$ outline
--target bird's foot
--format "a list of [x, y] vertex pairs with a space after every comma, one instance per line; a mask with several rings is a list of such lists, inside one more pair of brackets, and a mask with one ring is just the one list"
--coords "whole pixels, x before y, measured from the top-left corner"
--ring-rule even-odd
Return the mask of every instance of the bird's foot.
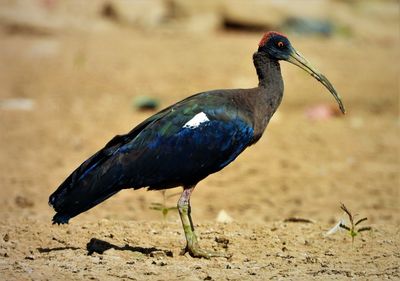
[[192, 245], [190, 248], [188, 245], [181, 251], [181, 255], [188, 253], [193, 257], [200, 258], [204, 258], [209, 259], [213, 257], [222, 257], [228, 259], [229, 259], [233, 256], [231, 254], [219, 252], [212, 251], [208, 251], [200, 248], [197, 243], [197, 245], [196, 246]]

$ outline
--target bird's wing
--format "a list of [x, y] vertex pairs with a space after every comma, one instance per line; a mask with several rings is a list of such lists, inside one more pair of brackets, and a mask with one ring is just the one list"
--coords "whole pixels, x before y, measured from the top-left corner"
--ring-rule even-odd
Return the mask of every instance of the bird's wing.
[[193, 99], [174, 107], [164, 116], [146, 127], [132, 140], [119, 148], [118, 152], [119, 156], [115, 158], [112, 165], [115, 167], [119, 166], [122, 174], [127, 173], [121, 179], [121, 184], [127, 187], [141, 187], [148, 186], [152, 189], [165, 188], [185, 184], [194, 184], [210, 174], [220, 170], [234, 160], [249, 144], [253, 137], [253, 126], [245, 116], [241, 115], [236, 104], [224, 98], [213, 97], [213, 99]]
[[86, 175], [91, 172], [94, 168], [100, 165], [110, 158], [114, 153], [118, 149], [131, 141], [144, 129], [148, 126], [167, 115], [177, 107], [182, 107], [187, 101], [196, 97], [204, 93], [198, 93], [164, 109], [152, 116], [148, 118], [132, 129], [129, 133], [122, 135], [117, 135], [110, 140], [104, 147], [81, 164], [64, 182], [61, 186], [74, 186], [78, 180], [82, 179]]
[[74, 186], [77, 181], [81, 179], [96, 167], [100, 165], [112, 156], [114, 152], [127, 143], [133, 139], [147, 126], [153, 122], [161, 118], [168, 113], [169, 107], [152, 116], [145, 120], [134, 128], [128, 133], [123, 135], [117, 135], [110, 140], [104, 147], [84, 162], [66, 179], [64, 183], [69, 183], [70, 186]]

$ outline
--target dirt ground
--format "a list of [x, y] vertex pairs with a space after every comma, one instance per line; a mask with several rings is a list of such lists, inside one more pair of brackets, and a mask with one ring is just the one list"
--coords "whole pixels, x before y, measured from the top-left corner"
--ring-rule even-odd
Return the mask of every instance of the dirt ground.
[[[198, 185], [192, 197], [193, 216], [203, 247], [231, 253], [233, 258], [197, 259], [179, 255], [184, 239], [178, 215], [172, 209], [164, 222], [160, 211], [150, 209], [152, 203], [164, 202], [161, 192], [135, 191], [125, 190], [98, 206], [75, 218], [67, 226], [51, 226], [53, 211], [47, 204], [48, 197], [76, 166], [100, 148], [115, 135], [126, 132], [154, 112], [139, 112], [133, 108], [133, 98], [143, 95], [156, 97], [164, 107], [196, 92], [219, 88], [254, 87], [257, 82], [251, 57], [262, 34], [230, 31], [221, 31], [214, 34], [192, 34], [168, 31], [119, 29], [107, 32], [66, 32], [59, 34], [35, 34], [22, 30], [12, 33], [4, 29], [0, 34], [0, 99], [25, 98], [33, 101], [33, 108], [27, 111], [0, 107], [0, 280], [176, 280], [340, 280], [348, 278], [359, 280], [400, 280], [399, 109], [399, 18], [367, 14], [358, 20], [369, 24], [350, 35], [325, 38], [290, 36], [293, 45], [330, 79], [342, 96], [348, 111], [347, 115], [312, 121], [304, 112], [319, 104], [335, 106], [335, 102], [326, 89], [299, 69], [285, 62], [281, 62], [285, 85], [285, 96], [281, 106], [262, 139], [221, 172], [211, 176]], [[355, 237], [354, 245], [346, 232], [324, 235], [344, 215], [339, 208], [341, 201], [354, 212], [367, 217], [372, 230]], [[178, 188], [167, 191], [166, 207], [176, 206]], [[233, 222], [221, 223], [215, 220], [222, 209], [233, 218]], [[312, 222], [284, 222], [291, 217], [305, 218]]]

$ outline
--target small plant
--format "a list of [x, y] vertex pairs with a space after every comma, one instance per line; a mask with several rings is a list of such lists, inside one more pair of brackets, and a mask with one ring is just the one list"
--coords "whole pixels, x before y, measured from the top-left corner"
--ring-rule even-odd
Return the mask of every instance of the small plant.
[[171, 210], [177, 210], [177, 207], [175, 206], [167, 207], [166, 204], [167, 199], [168, 199], [175, 196], [179, 194], [180, 193], [175, 193], [167, 196], [165, 190], [162, 190], [161, 192], [163, 196], [163, 201], [162, 203], [158, 203], [152, 202], [150, 208], [150, 209], [154, 210], [161, 211], [161, 212], [163, 216], [163, 221], [166, 221], [168, 214]]
[[341, 228], [347, 230], [352, 239], [352, 245], [354, 242], [354, 238], [361, 232], [366, 231], [370, 231], [372, 228], [369, 226], [363, 227], [356, 229], [356, 226], [363, 222], [367, 220], [367, 217], [362, 218], [354, 222], [357, 215], [358, 214], [352, 215], [352, 214], [342, 202], [340, 208], [346, 213], [348, 217], [350, 222], [350, 226], [347, 226], [342, 219], [331, 229], [327, 232], [327, 236], [336, 232]]

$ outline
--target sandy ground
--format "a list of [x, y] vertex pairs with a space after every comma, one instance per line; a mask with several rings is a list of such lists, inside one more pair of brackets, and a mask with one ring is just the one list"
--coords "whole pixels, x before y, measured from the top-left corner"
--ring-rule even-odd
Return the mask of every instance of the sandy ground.
[[[204, 247], [234, 254], [230, 260], [220, 258], [207, 260], [178, 255], [184, 239], [178, 215], [173, 209], [163, 222], [161, 212], [149, 209], [152, 203], [161, 203], [163, 199], [161, 192], [123, 191], [102, 204], [72, 220], [68, 226], [52, 226], [50, 222], [53, 212], [47, 204], [49, 195], [75, 167], [101, 147], [115, 135], [126, 132], [154, 112], [138, 112], [132, 108], [132, 100], [140, 94], [159, 98], [163, 107], [194, 93], [215, 88], [254, 87], [257, 82], [251, 59], [261, 35], [257, 33], [224, 32], [208, 35], [126, 30], [92, 33], [76, 32], [48, 35], [1, 32], [0, 37], [0, 97], [2, 101], [12, 98], [29, 98], [35, 103], [32, 110], [0, 109], [0, 280], [244, 280], [295, 279], [341, 280], [347, 278], [362, 280], [400, 279], [399, 217], [399, 39], [398, 20], [367, 19], [372, 28], [348, 37], [338, 36], [330, 39], [291, 37], [292, 44], [327, 76], [341, 94], [348, 109], [348, 115], [324, 120], [310, 120], [305, 113], [308, 108], [321, 104], [335, 105], [333, 99], [321, 85], [297, 68], [284, 62], [282, 66], [285, 83], [285, 96], [281, 107], [259, 143], [245, 151], [235, 162], [219, 173], [211, 176], [199, 184], [192, 197], [193, 216]], [[357, 214], [368, 217], [367, 225], [372, 226], [372, 231], [361, 233], [352, 245], [350, 236], [345, 231], [325, 238], [324, 233], [345, 215], [338, 208], [341, 201]], [[175, 206], [179, 189], [167, 191], [166, 207]], [[232, 223], [216, 223], [216, 216], [223, 209], [234, 219]], [[290, 217], [306, 218], [312, 223], [283, 222]]]

